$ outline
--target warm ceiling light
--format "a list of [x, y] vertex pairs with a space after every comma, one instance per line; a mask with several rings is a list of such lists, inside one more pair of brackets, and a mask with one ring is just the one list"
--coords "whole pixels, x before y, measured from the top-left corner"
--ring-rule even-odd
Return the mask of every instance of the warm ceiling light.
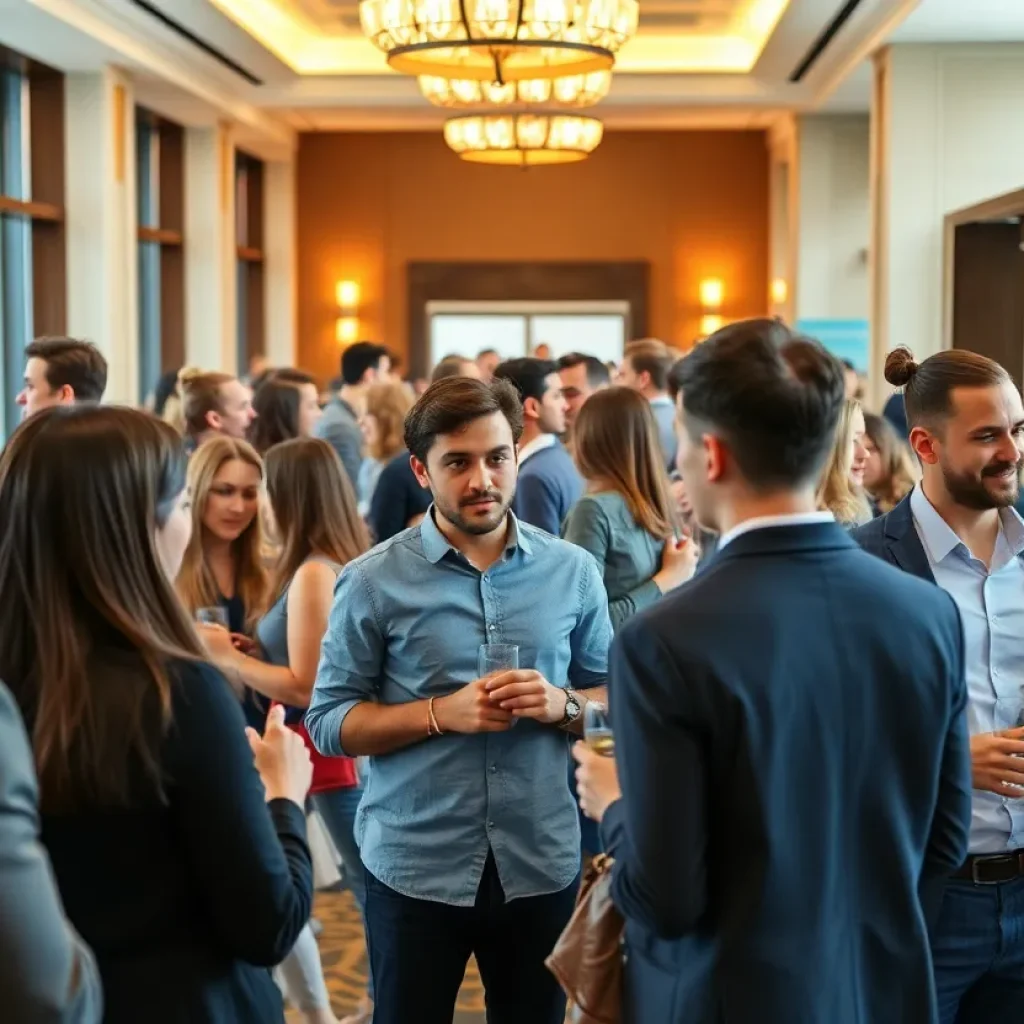
[[500, 83], [581, 74], [611, 69], [616, 51], [637, 32], [638, 0], [361, 0], [360, 17], [364, 34], [386, 54], [390, 67], [404, 73]]
[[358, 319], [354, 317], [340, 317], [336, 319], [336, 340], [342, 344], [348, 344], [354, 342], [358, 336]]
[[451, 119], [445, 123], [444, 133], [447, 144], [466, 161], [522, 166], [573, 162], [585, 159], [600, 143], [603, 133], [603, 124], [597, 119], [573, 115], [502, 114], [498, 115], [473, 115]]
[[611, 71], [602, 71], [584, 75], [577, 75], [551, 79], [530, 79], [502, 84], [468, 79], [449, 79], [433, 76], [420, 76], [418, 80], [421, 92], [434, 105], [448, 108], [481, 105], [505, 106], [517, 104], [548, 104], [566, 107], [584, 107], [596, 104], [608, 94], [611, 83]]
[[706, 309], [716, 309], [720, 307], [722, 303], [724, 295], [724, 290], [723, 281], [716, 279], [705, 279], [700, 284], [700, 301], [702, 306]]
[[771, 284], [771, 299], [774, 304], [779, 305], [786, 303], [788, 295], [788, 286], [786, 280], [782, 278], [775, 278]]
[[724, 326], [724, 318], [718, 315], [706, 315], [701, 318], [700, 325], [700, 335], [705, 338], [715, 333]]
[[336, 300], [339, 308], [345, 310], [353, 310], [357, 308], [359, 304], [360, 293], [359, 286], [355, 281], [345, 280], [337, 283], [336, 288]]

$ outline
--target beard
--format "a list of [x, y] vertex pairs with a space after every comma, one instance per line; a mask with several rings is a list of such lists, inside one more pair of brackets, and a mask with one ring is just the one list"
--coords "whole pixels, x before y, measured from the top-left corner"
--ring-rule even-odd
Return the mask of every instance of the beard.
[[[497, 491], [488, 491], [476, 494], [460, 502], [458, 506], [452, 506], [435, 494], [434, 499], [436, 506], [446, 520], [467, 535], [485, 535], [492, 532], [499, 527], [504, 520], [511, 504], [511, 497], [505, 498]], [[493, 500], [496, 504], [485, 514], [463, 512], [471, 503], [485, 499]]]
[[1020, 486], [1019, 475], [1015, 472], [1010, 482], [998, 479], [1004, 472], [1017, 469], [1017, 464], [1010, 462], [989, 463], [979, 474], [968, 472], [958, 473], [945, 463], [941, 465], [944, 483], [948, 493], [958, 504], [966, 508], [981, 511], [1012, 506], [1018, 501]]

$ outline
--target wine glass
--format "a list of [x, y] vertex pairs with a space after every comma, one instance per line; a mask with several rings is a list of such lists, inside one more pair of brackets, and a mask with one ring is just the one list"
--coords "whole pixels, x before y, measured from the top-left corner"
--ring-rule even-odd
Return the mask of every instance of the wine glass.
[[227, 610], [220, 606], [198, 608], [195, 613], [196, 622], [200, 624], [219, 626], [227, 630], [229, 626]]
[[589, 701], [584, 708], [584, 740], [589, 748], [600, 755], [610, 757], [614, 756], [614, 736], [608, 708], [599, 702]]

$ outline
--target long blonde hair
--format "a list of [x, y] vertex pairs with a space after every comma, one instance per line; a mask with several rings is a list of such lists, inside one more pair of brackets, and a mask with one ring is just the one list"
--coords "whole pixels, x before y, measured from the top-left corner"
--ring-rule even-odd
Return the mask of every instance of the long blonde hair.
[[[224, 464], [233, 460], [240, 460], [256, 468], [263, 479], [263, 462], [251, 445], [244, 441], [225, 436], [217, 436], [199, 448], [189, 461], [188, 480], [192, 503], [193, 532], [177, 579], [177, 590], [188, 610], [193, 613], [199, 608], [217, 605], [221, 595], [205, 554], [204, 542], [206, 532], [203, 519], [213, 480]], [[236, 593], [244, 605], [246, 631], [250, 632], [265, 612], [269, 595], [268, 576], [263, 560], [264, 547], [261, 517], [258, 511], [250, 524], [232, 544], [232, 554], [236, 564]]]
[[820, 480], [817, 496], [818, 508], [823, 511], [831, 511], [838, 523], [845, 525], [857, 525], [868, 521], [871, 517], [871, 510], [865, 494], [851, 483], [850, 478], [854, 418], [861, 410], [860, 403], [852, 399], [846, 399], [836, 429], [832, 447]]
[[597, 392], [588, 399], [578, 414], [573, 432], [575, 460], [582, 476], [589, 482], [604, 484], [618, 492], [625, 501], [636, 523], [658, 540], [667, 540], [677, 532], [677, 524], [656, 423], [649, 402], [639, 393], [624, 387], [614, 387]]

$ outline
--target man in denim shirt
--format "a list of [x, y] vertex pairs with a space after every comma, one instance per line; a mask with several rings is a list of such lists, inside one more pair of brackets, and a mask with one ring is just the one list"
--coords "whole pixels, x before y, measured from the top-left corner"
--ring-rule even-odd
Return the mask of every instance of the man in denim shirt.
[[[369, 782], [355, 824], [367, 878], [366, 922], [375, 989], [375, 1024], [450, 1024], [469, 955], [475, 954], [486, 991], [490, 1024], [562, 1024], [565, 1001], [543, 962], [571, 915], [579, 873], [579, 825], [567, 778], [571, 737], [581, 732], [583, 706], [605, 683], [611, 629], [601, 572], [590, 554], [517, 520], [509, 510], [515, 490], [523, 409], [509, 383], [450, 378], [434, 383], [406, 420], [406, 441], [420, 485], [431, 490], [435, 502], [424, 521], [349, 564], [341, 573], [306, 726], [323, 754], [371, 755]], [[484, 643], [518, 644], [520, 669], [478, 678], [478, 648]]]

